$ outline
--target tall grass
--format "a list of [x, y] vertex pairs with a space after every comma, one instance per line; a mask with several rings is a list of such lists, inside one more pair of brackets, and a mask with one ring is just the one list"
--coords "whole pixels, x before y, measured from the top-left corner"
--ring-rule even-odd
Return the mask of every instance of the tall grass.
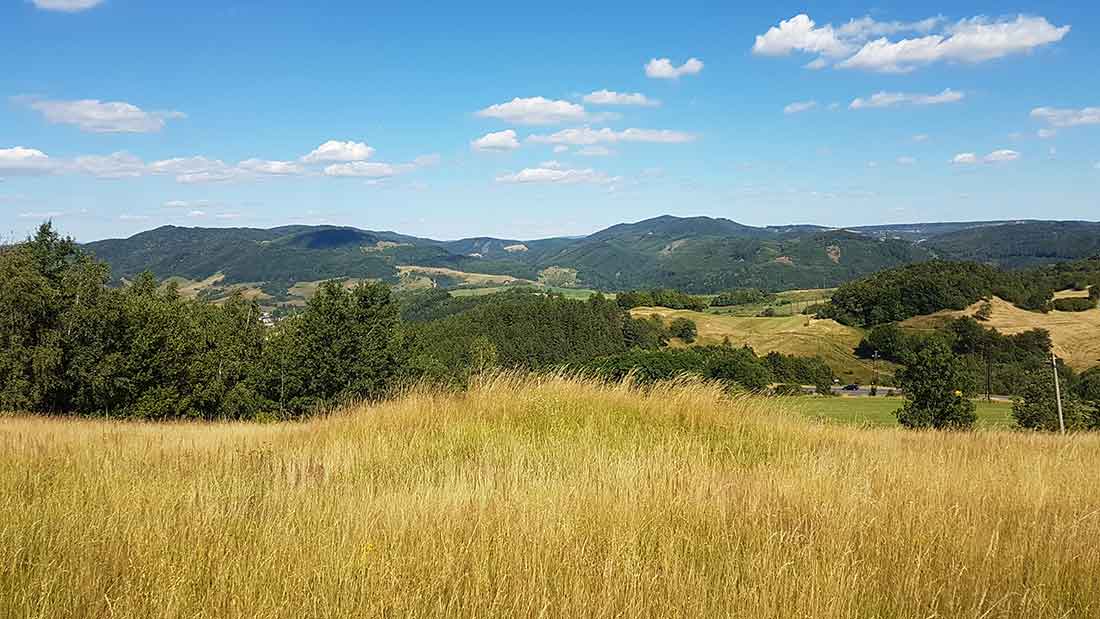
[[715, 387], [697, 383], [666, 384], [647, 391], [556, 376], [535, 378], [502, 375], [484, 378], [463, 395], [417, 390], [398, 400], [296, 425], [156, 425], [11, 417], [0, 420], [0, 617], [533, 617], [1096, 617], [1100, 612], [1100, 439], [1094, 436], [1056, 437], [997, 431], [951, 434], [856, 429], [816, 423], [779, 411], [775, 401], [728, 397]]

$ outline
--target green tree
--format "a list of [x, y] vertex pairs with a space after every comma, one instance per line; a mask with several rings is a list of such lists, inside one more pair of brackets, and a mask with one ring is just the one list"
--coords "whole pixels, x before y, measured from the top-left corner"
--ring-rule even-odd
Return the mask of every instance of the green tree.
[[974, 403], [965, 396], [969, 382], [961, 362], [944, 342], [932, 341], [911, 355], [908, 365], [898, 372], [898, 380], [905, 392], [906, 404], [895, 413], [901, 425], [911, 428], [964, 429], [970, 428], [976, 420]]
[[[1013, 416], [1020, 428], [1055, 432], [1060, 431], [1056, 394], [1053, 382], [1053, 373], [1048, 366], [1045, 371], [1037, 370], [1028, 373], [1020, 390], [1020, 396], [1014, 399], [1013, 408]], [[1066, 431], [1080, 431], [1097, 427], [1098, 418], [1094, 410], [1079, 398], [1077, 394], [1067, 389], [1062, 389], [1062, 408]]]
[[684, 342], [689, 344], [694, 342], [698, 333], [697, 327], [695, 322], [686, 318], [680, 317], [671, 321], [669, 328], [670, 335], [680, 339]]

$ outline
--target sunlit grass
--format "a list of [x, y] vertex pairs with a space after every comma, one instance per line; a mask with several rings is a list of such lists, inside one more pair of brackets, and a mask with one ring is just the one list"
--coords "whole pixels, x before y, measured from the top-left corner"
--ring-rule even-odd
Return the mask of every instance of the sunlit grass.
[[499, 376], [483, 380], [464, 395], [416, 391], [399, 400], [301, 424], [159, 425], [0, 417], [0, 617], [667, 617], [1093, 617], [1100, 611], [1100, 437], [1060, 437], [997, 431], [944, 434], [856, 428], [810, 421], [773, 400], [728, 397], [715, 387], [694, 383], [658, 387], [648, 392], [557, 377]]

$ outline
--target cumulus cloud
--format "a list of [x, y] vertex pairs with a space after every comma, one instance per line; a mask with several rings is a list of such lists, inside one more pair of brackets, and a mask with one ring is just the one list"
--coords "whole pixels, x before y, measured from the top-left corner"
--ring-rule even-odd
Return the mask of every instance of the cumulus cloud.
[[47, 154], [40, 150], [18, 146], [0, 149], [0, 176], [29, 175], [43, 174], [51, 172], [55, 167], [55, 163]]
[[497, 177], [496, 181], [503, 183], [526, 184], [538, 183], [561, 184], [577, 184], [581, 183], [602, 184], [610, 184], [618, 181], [619, 177], [611, 177], [604, 173], [590, 168], [582, 169], [567, 169], [559, 165], [551, 167], [526, 168], [518, 172]]
[[704, 63], [699, 59], [692, 57], [678, 67], [674, 65], [670, 58], [652, 58], [645, 66], [645, 73], [647, 77], [658, 79], [677, 79], [685, 75], [694, 75], [700, 73], [704, 67]]
[[754, 54], [768, 56], [786, 56], [795, 51], [821, 55], [825, 57], [841, 57], [853, 51], [851, 44], [843, 41], [831, 25], [818, 26], [807, 14], [799, 14], [787, 20], [782, 20], [778, 26], [771, 27], [765, 34], [756, 36], [752, 50]]
[[533, 143], [558, 144], [584, 146], [602, 143], [610, 144], [632, 142], [665, 143], [682, 143], [691, 142], [698, 138], [694, 135], [678, 131], [630, 128], [620, 131], [615, 131], [609, 128], [595, 129], [586, 127], [580, 128], [565, 129], [549, 135], [531, 135], [526, 140]]
[[840, 63], [839, 67], [891, 73], [905, 73], [930, 64], [943, 61], [975, 64], [1030, 51], [1039, 47], [1060, 41], [1070, 32], [1070, 26], [1056, 27], [1043, 17], [1020, 16], [1013, 20], [992, 21], [984, 17], [965, 19], [953, 25], [944, 33], [893, 42], [884, 37], [867, 43], [854, 55]]
[[584, 96], [583, 100], [587, 103], [595, 105], [620, 105], [653, 106], [660, 106], [660, 101], [650, 99], [645, 95], [641, 93], [621, 93], [604, 89], [605, 90], [595, 91]]
[[78, 12], [90, 9], [102, 4], [103, 0], [33, 0], [33, 4], [38, 8], [43, 10], [63, 12]]
[[504, 131], [489, 133], [470, 142], [472, 149], [479, 151], [508, 151], [518, 149], [520, 146], [515, 130], [509, 129]]
[[867, 98], [857, 98], [848, 106], [852, 109], [882, 108], [900, 105], [934, 105], [958, 102], [965, 98], [965, 93], [946, 88], [942, 93], [932, 95], [895, 92], [879, 92]]
[[[806, 68], [821, 69], [833, 64], [840, 68], [892, 73], [904, 73], [938, 62], [980, 63], [1025, 52], [1060, 41], [1070, 32], [1070, 26], [1055, 26], [1043, 17], [1020, 15], [1013, 18], [992, 19], [980, 16], [949, 23], [939, 16], [913, 22], [881, 22], [869, 17], [854, 19], [839, 27], [829, 24], [819, 25], [806, 14], [799, 14], [772, 27], [755, 39], [752, 53], [765, 56], [785, 56], [795, 52], [816, 55], [816, 59], [807, 64]], [[917, 36], [893, 40], [888, 37], [909, 33]]]
[[1053, 127], [1062, 128], [1068, 128], [1078, 126], [1100, 124], [1100, 107], [1091, 107], [1080, 109], [1063, 109], [1048, 107], [1041, 107], [1032, 110], [1030, 114], [1032, 118], [1038, 119], [1046, 122]]
[[516, 124], [531, 125], [544, 125], [580, 121], [588, 118], [585, 108], [581, 105], [562, 100], [552, 100], [541, 97], [515, 98], [508, 102], [492, 105], [477, 112], [478, 117], [492, 118]]
[[981, 163], [991, 164], [1015, 161], [1020, 158], [1020, 153], [1013, 150], [1004, 149], [994, 151], [983, 157], [979, 157], [974, 153], [962, 153], [958, 154], [952, 159], [951, 163], [958, 165], [973, 165]]
[[56, 124], [67, 124], [74, 125], [86, 132], [99, 133], [145, 133], [158, 132], [164, 128], [168, 120], [186, 118], [185, 114], [175, 111], [146, 111], [130, 103], [117, 101], [113, 102], [105, 102], [93, 99], [77, 100], [49, 100], [27, 99], [29, 107], [41, 113], [47, 121]]
[[303, 163], [345, 162], [362, 161], [369, 159], [376, 150], [363, 142], [329, 140], [319, 146], [311, 152], [300, 159]]
[[805, 101], [803, 102], [795, 102], [788, 105], [784, 108], [784, 113], [788, 115], [796, 114], [811, 110], [817, 107], [818, 103], [815, 101]]

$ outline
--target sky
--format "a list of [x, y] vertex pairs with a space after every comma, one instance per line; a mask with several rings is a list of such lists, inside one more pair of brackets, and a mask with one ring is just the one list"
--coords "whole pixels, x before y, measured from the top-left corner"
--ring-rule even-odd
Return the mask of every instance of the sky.
[[995, 219], [1100, 219], [1100, 4], [1078, 0], [1014, 2], [638, 2], [474, 3], [265, 0], [4, 0], [0, 13], [0, 238], [20, 239], [45, 219], [81, 241], [122, 237], [163, 225], [270, 227], [294, 223], [347, 225], [445, 239], [484, 235], [520, 239], [587, 234], [612, 224], [665, 214], [723, 217], [752, 225], [811, 223], [830, 226]]

